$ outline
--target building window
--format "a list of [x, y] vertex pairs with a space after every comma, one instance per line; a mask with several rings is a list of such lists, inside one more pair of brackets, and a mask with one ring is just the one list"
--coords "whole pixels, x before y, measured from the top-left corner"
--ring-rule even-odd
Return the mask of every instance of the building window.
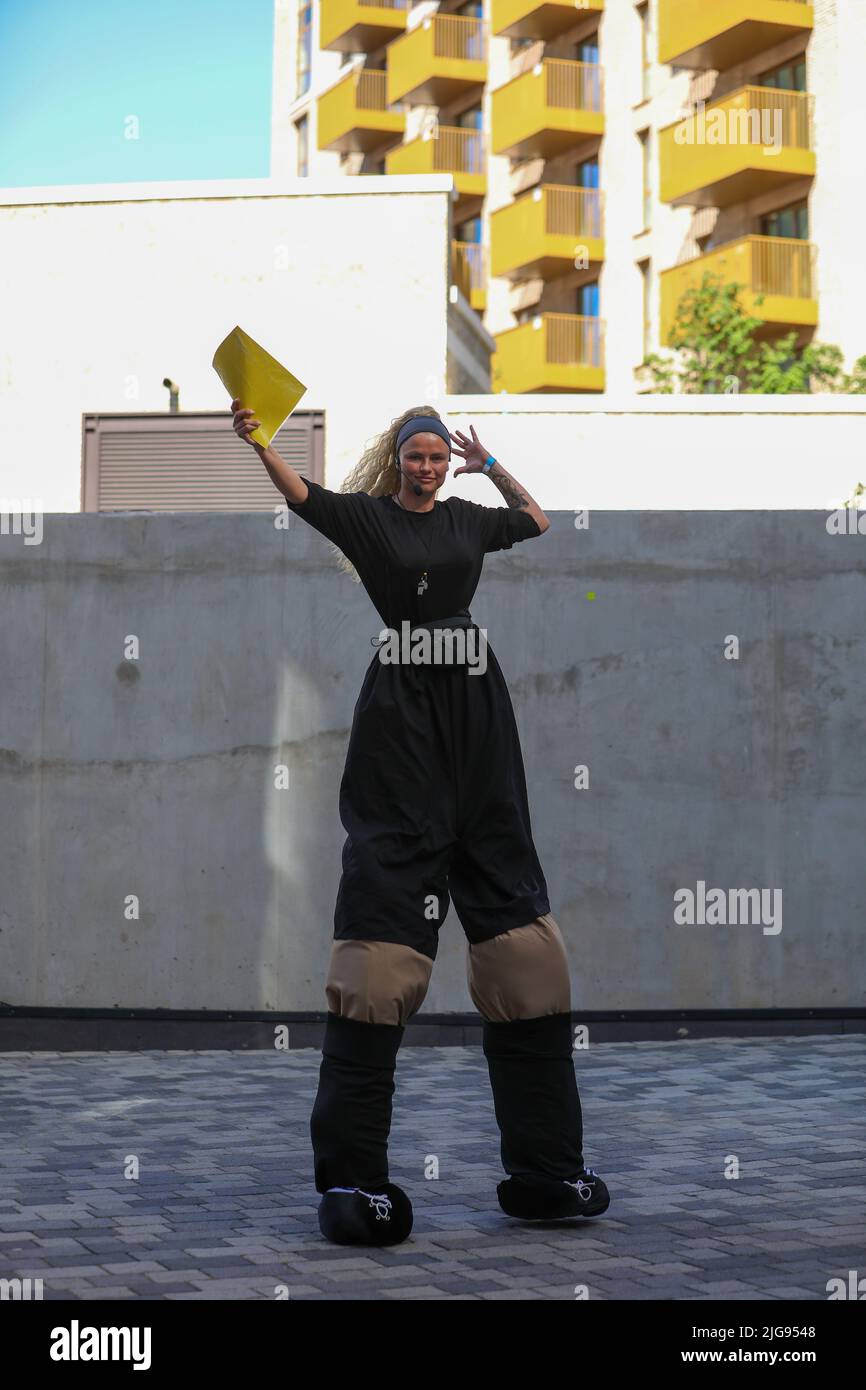
[[475, 217], [458, 225], [456, 229], [456, 240], [466, 243], [481, 243], [482, 226], [480, 217]]
[[641, 100], [648, 100], [650, 96], [651, 52], [650, 17], [649, 3], [638, 6], [637, 12], [641, 33]]
[[649, 129], [639, 132], [639, 139], [641, 143], [642, 171], [642, 205], [643, 229], [647, 230], [651, 226], [652, 204], [651, 133]]
[[588, 189], [597, 189], [599, 185], [599, 159], [595, 157], [583, 161], [575, 166], [575, 181], [577, 187]]
[[599, 61], [599, 48], [598, 35], [596, 34], [590, 38], [582, 41], [575, 45], [575, 60], [581, 62], [597, 64]]
[[576, 311], [579, 316], [595, 318], [599, 318], [599, 283], [597, 280], [580, 286], [577, 290], [577, 307]]
[[807, 241], [809, 237], [809, 225], [808, 204], [804, 201], [765, 215], [761, 218], [761, 236], [793, 238]]
[[583, 94], [582, 99], [590, 110], [601, 111], [601, 69], [599, 65], [599, 48], [597, 34], [589, 39], [574, 45], [575, 61], [590, 65], [580, 73], [581, 90]]
[[[471, 60], [482, 60], [485, 55], [484, 51], [485, 45], [484, 25], [480, 23], [474, 26], [465, 26], [469, 32], [456, 40], [461, 44], [460, 57]], [[446, 13], [472, 19], [483, 20], [483, 6], [480, 0], [467, 0], [467, 3], [456, 6], [454, 10]], [[408, 0], [408, 6], [410, 9], [415, 0]], [[381, 0], [372, 0], [376, 4], [381, 4]]]
[[457, 147], [461, 170], [467, 173], [483, 174], [485, 167], [484, 161], [485, 149], [483, 134], [483, 113], [480, 104], [465, 110], [454, 118], [458, 128], [475, 134], [460, 137]]
[[648, 259], [638, 263], [642, 278], [642, 343], [644, 360], [650, 355], [652, 349], [651, 330], [651, 261]]
[[483, 130], [483, 113], [480, 105], [476, 105], [460, 113], [456, 119], [457, 127], [478, 130]]
[[295, 124], [296, 138], [296, 174], [300, 177], [307, 177], [309, 173], [309, 119], [305, 113]]
[[312, 27], [312, 0], [300, 0], [298, 8], [298, 35], [296, 69], [296, 96], [301, 96], [309, 89], [311, 77]]
[[761, 75], [757, 80], [756, 85], [783, 90], [803, 92], [807, 91], [806, 76], [806, 61], [803, 57], [775, 68]]

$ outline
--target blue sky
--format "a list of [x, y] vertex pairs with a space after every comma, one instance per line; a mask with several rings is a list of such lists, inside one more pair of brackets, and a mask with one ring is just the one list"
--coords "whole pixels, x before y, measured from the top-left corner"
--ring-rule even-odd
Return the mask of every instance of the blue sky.
[[[137, 0], [0, 0], [0, 187], [228, 178], [261, 178], [269, 175], [273, 21], [273, 0]], [[139, 139], [125, 138], [130, 116], [137, 118]]]

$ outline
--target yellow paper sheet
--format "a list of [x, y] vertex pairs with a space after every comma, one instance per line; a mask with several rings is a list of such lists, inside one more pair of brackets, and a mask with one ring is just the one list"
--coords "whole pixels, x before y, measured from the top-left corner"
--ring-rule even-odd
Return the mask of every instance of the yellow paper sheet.
[[248, 418], [259, 420], [259, 427], [249, 437], [267, 448], [280, 427], [292, 412], [307, 389], [298, 379], [237, 325], [217, 348], [212, 365], [229, 393], [230, 400], [239, 399], [242, 407], [251, 407], [256, 414]]

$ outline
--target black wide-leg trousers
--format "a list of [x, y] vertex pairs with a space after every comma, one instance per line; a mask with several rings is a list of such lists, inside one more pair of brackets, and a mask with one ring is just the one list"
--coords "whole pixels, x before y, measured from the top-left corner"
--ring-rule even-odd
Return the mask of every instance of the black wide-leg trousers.
[[583, 1168], [581, 1110], [574, 1069], [567, 962], [559, 933], [551, 918], [547, 886], [532, 836], [526, 781], [517, 727], [504, 676], [489, 644], [486, 671], [479, 676], [459, 667], [393, 667], [371, 661], [355, 708], [340, 796], [340, 816], [347, 834], [334, 919], [335, 948], [327, 990], [329, 1003], [317, 1094], [310, 1122], [317, 1191], [339, 1186], [379, 1189], [388, 1179], [388, 1147], [397, 1056], [406, 1023], [424, 996], [424, 965], [430, 972], [451, 898], [474, 955], [474, 976], [504, 1168], [511, 1175], [574, 1179]]

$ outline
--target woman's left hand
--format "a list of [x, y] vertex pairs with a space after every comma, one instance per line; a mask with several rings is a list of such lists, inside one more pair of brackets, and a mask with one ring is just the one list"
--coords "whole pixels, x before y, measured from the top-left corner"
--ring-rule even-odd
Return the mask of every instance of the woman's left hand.
[[452, 451], [465, 459], [464, 464], [454, 470], [454, 476], [467, 472], [471, 473], [481, 471], [490, 453], [480, 441], [473, 426], [469, 425], [472, 435], [471, 441], [464, 433], [459, 431], [453, 432], [449, 431], [453, 440], [458, 441], [452, 445]]

